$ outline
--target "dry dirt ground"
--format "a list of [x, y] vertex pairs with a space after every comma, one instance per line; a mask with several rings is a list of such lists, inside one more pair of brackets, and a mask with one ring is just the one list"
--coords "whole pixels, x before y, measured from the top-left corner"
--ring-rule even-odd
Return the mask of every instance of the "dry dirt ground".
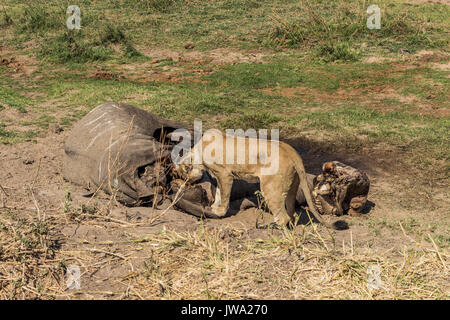
[[[200, 221], [194, 217], [175, 210], [154, 210], [148, 207], [127, 208], [111, 202], [109, 196], [101, 195], [95, 199], [81, 196], [86, 191], [63, 180], [61, 173], [64, 140], [70, 132], [50, 132], [35, 143], [26, 143], [0, 147], [1, 215], [1, 227], [7, 229], [12, 239], [0, 250], [1, 256], [9, 262], [1, 265], [2, 278], [9, 274], [9, 279], [0, 279], [2, 298], [18, 297], [63, 298], [270, 298], [321, 298], [415, 297], [448, 297], [448, 251], [439, 249], [431, 238], [432, 229], [426, 228], [428, 224], [448, 218], [448, 201], [435, 192], [430, 201], [442, 204], [423, 210], [413, 203], [426, 195], [405, 188], [411, 178], [407, 171], [395, 167], [395, 156], [399, 151], [369, 151], [361, 155], [327, 154], [301, 141], [289, 141], [302, 152], [308, 172], [316, 172], [323, 161], [337, 159], [365, 170], [371, 179], [370, 203], [367, 214], [360, 218], [345, 217], [352, 224], [349, 230], [330, 233], [320, 226], [299, 226], [293, 231], [255, 230], [255, 221], [260, 213], [257, 209], [249, 209], [226, 219]], [[398, 283], [386, 283], [385, 289], [369, 291], [364, 282], [367, 263], [381, 266], [384, 272], [396, 275], [383, 275], [385, 282], [402, 277], [407, 291]], [[67, 290], [65, 269], [70, 265], [78, 265], [81, 270], [81, 290]], [[31, 221], [34, 227], [25, 231], [20, 228]], [[33, 248], [32, 241], [42, 242], [39, 249]], [[340, 287], [339, 281], [349, 282]], [[419, 282], [412, 285], [406, 281]], [[402, 203], [401, 198], [410, 203]]]

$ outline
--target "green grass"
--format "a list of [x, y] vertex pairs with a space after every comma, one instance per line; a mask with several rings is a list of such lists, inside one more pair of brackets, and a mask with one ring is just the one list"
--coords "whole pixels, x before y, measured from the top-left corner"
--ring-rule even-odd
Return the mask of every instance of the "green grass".
[[17, 22], [15, 23], [17, 34], [36, 33], [43, 34], [50, 31], [55, 30], [59, 27], [64, 23], [64, 16], [60, 13], [64, 12], [62, 6], [48, 6], [36, 3], [31, 1], [31, 2], [25, 5], [21, 14], [17, 19]]
[[9, 106], [9, 107], [13, 108], [22, 113], [26, 113], [27, 111], [27, 107], [31, 102], [31, 100], [26, 98], [16, 91], [14, 90], [9, 89], [5, 86], [2, 86], [6, 83], [2, 83], [1, 87], [0, 85], [0, 95], [1, 99], [0, 101], [1, 103], [0, 108], [5, 108], [5, 106]]
[[316, 51], [316, 55], [326, 62], [343, 61], [358, 61], [361, 56], [361, 51], [354, 49], [346, 42], [343, 43], [341, 42], [336, 43], [330, 42], [318, 46]]
[[274, 124], [281, 120], [281, 118], [272, 114], [268, 110], [263, 112], [255, 113], [247, 113], [239, 115], [235, 117], [225, 119], [221, 121], [220, 126], [224, 129], [244, 129], [242, 130], [253, 129], [257, 130], [262, 129], [266, 129], [274, 127]]
[[332, 136], [339, 134], [342, 138], [347, 137], [351, 139], [358, 135], [366, 135], [375, 142], [384, 142], [393, 145], [427, 145], [430, 151], [433, 146], [433, 158], [440, 160], [450, 160], [450, 151], [446, 144], [449, 138], [450, 122], [448, 119], [436, 119], [430, 116], [419, 115], [402, 111], [384, 112], [380, 112], [363, 106], [353, 105], [349, 105], [330, 112], [320, 111], [301, 115], [289, 119], [289, 123], [295, 124], [305, 119], [302, 123], [305, 129], [315, 129], [322, 132], [328, 132]]
[[182, 1], [178, 0], [125, 0], [122, 4], [123, 8], [136, 7], [144, 13], [168, 13], [172, 12], [177, 9], [182, 5]]
[[34, 125], [40, 128], [47, 129], [48, 129], [50, 123], [52, 123], [56, 120], [55, 119], [53, 116], [43, 113], [38, 118], [33, 120], [34, 121], [26, 121], [22, 122], [22, 125], [27, 126]]
[[64, 63], [68, 62], [81, 63], [91, 61], [99, 61], [106, 60], [113, 51], [101, 47], [95, 46], [95, 44], [84, 41], [81, 35], [81, 32], [76, 31], [74, 32], [66, 32], [47, 42], [42, 48], [39, 54], [40, 58], [47, 59], [57, 62]]
[[0, 14], [0, 28], [5, 28], [13, 24], [13, 21], [11, 17], [8, 13], [4, 7]]
[[[102, 8], [93, 6], [89, 8], [90, 0], [79, 4], [82, 9], [82, 29], [69, 31], [66, 26], [68, 1], [48, 1], [44, 2], [32, 0], [25, 5], [14, 6], [14, 10], [4, 10], [4, 20], [13, 26], [15, 38], [10, 40], [18, 47], [29, 41], [38, 41], [41, 45], [37, 52], [40, 59], [60, 63], [65, 63], [69, 62], [80, 63], [91, 61], [101, 61], [117, 58], [121, 56], [131, 60], [142, 55], [135, 48], [123, 27], [118, 25], [113, 15], [110, 19], [102, 16]], [[116, 52], [111, 48], [111, 44], [122, 44], [122, 53]]]
[[[444, 36], [449, 26], [449, 18], [450, 10], [448, 6], [436, 4], [415, 5], [401, 1], [380, 1], [376, 3], [382, 8], [382, 29], [369, 31], [366, 27], [368, 1], [358, 0], [345, 1], [305, 0], [296, 1], [288, 0], [248, 0], [244, 1], [226, 0], [213, 1], [147, 0], [143, 1], [131, 0], [119, 0], [111, 2], [94, 2], [86, 0], [79, 3], [82, 15], [81, 25], [87, 36], [85, 40], [89, 40], [110, 25], [121, 29], [119, 37], [126, 36], [129, 45], [138, 45], [150, 48], [156, 45], [180, 48], [187, 42], [194, 42], [197, 49], [224, 47], [257, 48], [262, 46], [277, 47], [299, 47], [312, 50], [316, 58], [332, 61], [351, 61], [359, 57], [358, 52], [370, 50], [359, 48], [363, 42], [370, 48], [382, 48], [396, 53], [400, 49], [412, 52], [422, 48], [443, 47], [448, 46], [448, 37]], [[43, 1], [32, 0], [23, 5], [13, 2], [2, 12], [4, 25], [14, 24], [16, 36], [14, 42], [20, 43], [41, 37], [44, 40], [60, 36], [66, 30], [65, 21], [67, 17], [65, 11], [70, 2], [65, 0], [51, 1]]]
[[0, 123], [0, 136], [2, 139], [13, 138], [17, 135], [15, 132], [9, 131], [3, 128], [7, 125]]
[[290, 64], [286, 60], [282, 61], [276, 61], [265, 64], [257, 64], [241, 63], [234, 65], [230, 65], [223, 68], [218, 72], [216, 72], [204, 78], [209, 81], [209, 85], [219, 87], [257, 89], [279, 86], [288, 87], [296, 86], [305, 79], [305, 74], [299, 70], [297, 71], [295, 64]]
[[34, 141], [34, 139], [37, 135], [37, 131], [35, 130], [30, 130], [22, 132], [19, 132], [14, 130], [10, 130], [6, 129], [6, 124], [0, 122], [0, 145], [3, 144], [7, 145], [12, 144], [13, 144], [25, 141]]
[[[358, 61], [367, 54], [396, 54], [400, 48], [406, 52], [433, 47], [446, 49], [448, 44], [445, 28], [449, 24], [446, 6], [430, 4], [420, 5], [382, 1], [382, 30], [369, 30], [365, 27], [367, 2], [361, 1], [245, 1], [223, 0], [211, 2], [163, 0], [136, 1], [122, 0], [111, 3], [86, 1], [79, 3], [82, 13], [82, 29], [69, 32], [65, 26], [65, 1], [41, 3], [33, 0], [24, 6], [9, 0], [3, 14], [11, 24], [2, 28], [10, 33], [5, 43], [27, 53], [23, 48], [29, 41], [42, 44], [33, 49], [39, 62], [40, 80], [29, 82], [27, 87], [11, 86], [5, 80], [0, 88], [1, 108], [15, 108], [23, 113], [29, 108], [40, 112], [36, 119], [21, 123], [37, 131], [44, 129], [54, 121], [68, 127], [99, 103], [112, 100], [128, 102], [163, 116], [189, 122], [196, 118], [207, 120], [207, 127], [236, 128], [280, 127], [285, 134], [300, 135], [306, 130], [318, 132], [325, 136], [335, 137], [348, 147], [360, 148], [364, 143], [378, 144], [384, 141], [394, 145], [407, 145], [411, 148], [429, 148], [432, 159], [448, 159], [448, 120], [413, 114], [418, 107], [388, 96], [374, 102], [372, 94], [381, 88], [389, 88], [401, 95], [415, 95], [420, 102], [448, 108], [448, 72], [431, 68], [427, 65], [411, 65], [404, 69], [400, 60], [369, 64]], [[199, 78], [207, 84], [187, 81], [179, 83], [150, 81], [140, 82], [125, 78], [118, 81], [87, 78], [93, 69], [100, 66], [113, 72], [122, 65], [150, 62], [140, 49], [164, 48], [184, 52], [183, 44], [193, 40], [196, 50], [202, 51], [219, 47], [229, 47], [233, 50], [262, 50], [266, 55], [263, 63], [241, 63], [218, 66], [204, 62], [193, 67], [198, 70], [213, 66], [214, 72]], [[136, 72], [144, 74], [150, 70], [182, 69], [182, 76], [193, 76], [192, 71], [183, 62], [163, 59], [156, 65], [140, 67]], [[321, 94], [332, 96], [342, 90], [358, 90], [359, 94], [344, 100], [321, 101]], [[298, 88], [304, 89], [304, 94], [288, 97], [278, 93], [281, 88]], [[37, 102], [26, 97], [25, 92], [31, 91], [44, 95]], [[55, 100], [61, 100], [49, 110], [40, 109], [39, 104]], [[273, 95], [263, 93], [261, 89], [273, 89]], [[435, 57], [436, 62], [446, 63], [446, 58]], [[14, 135], [3, 127], [3, 135]], [[396, 111], [381, 112], [386, 106]], [[8, 71], [2, 67], [2, 74]]]
[[[381, 8], [381, 28], [369, 30], [366, 26], [366, 22], [369, 15], [366, 10], [370, 3], [366, 1], [333, 1], [319, 0], [317, 1], [299, 1], [296, 9], [293, 14], [282, 17], [275, 17], [276, 26], [267, 35], [263, 41], [266, 45], [274, 47], [280, 46], [289, 47], [317, 48], [316, 55], [330, 61], [342, 60], [347, 61], [356, 60], [358, 56], [355, 51], [363, 42], [367, 45], [386, 48], [391, 51], [396, 51], [400, 49], [412, 52], [422, 48], [439, 47], [448, 45], [448, 38], [442, 36], [442, 32], [449, 21], [443, 16], [436, 14], [436, 8], [450, 14], [448, 7], [444, 5], [428, 6], [421, 6], [421, 10], [411, 10], [411, 5], [387, 1], [380, 1], [376, 4]], [[437, 24], [429, 24], [430, 20]]]

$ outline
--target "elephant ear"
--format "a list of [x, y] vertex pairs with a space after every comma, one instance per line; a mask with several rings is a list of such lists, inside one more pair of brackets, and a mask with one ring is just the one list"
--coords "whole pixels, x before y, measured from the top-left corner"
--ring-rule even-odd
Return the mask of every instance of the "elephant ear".
[[121, 103], [109, 102], [96, 107], [76, 123], [65, 143], [63, 169], [63, 175], [66, 180], [82, 186], [91, 191], [102, 190], [108, 194], [114, 194], [118, 200], [128, 205], [138, 205], [142, 203], [153, 201], [153, 197], [159, 193], [161, 186], [165, 187], [165, 179], [167, 166], [171, 164], [170, 157], [174, 144], [166, 135], [178, 129], [189, 129], [187, 125], [162, 118], [133, 106]]

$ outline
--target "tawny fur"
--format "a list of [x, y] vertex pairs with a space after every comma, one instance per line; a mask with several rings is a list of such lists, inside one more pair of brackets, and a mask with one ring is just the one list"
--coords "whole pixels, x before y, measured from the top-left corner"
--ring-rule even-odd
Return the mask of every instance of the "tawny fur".
[[[277, 141], [279, 153], [278, 168], [274, 174], [262, 174], [262, 169], [269, 169], [271, 164], [261, 164], [264, 160], [271, 159], [272, 147], [277, 147], [274, 141], [268, 139], [266, 153], [258, 149], [257, 154], [258, 158], [256, 164], [249, 164], [249, 145], [254, 146], [258, 143], [257, 139], [245, 137], [235, 137], [234, 150], [234, 164], [226, 164], [226, 135], [218, 130], [214, 130], [213, 134], [206, 134], [202, 138], [202, 151], [208, 148], [212, 151], [211, 144], [215, 144], [215, 151], [220, 148], [220, 140], [217, 141], [213, 138], [214, 134], [222, 135], [223, 149], [223, 163], [208, 163], [204, 161], [200, 164], [186, 164], [187, 155], [178, 166], [178, 170], [187, 180], [196, 181], [202, 176], [203, 170], [207, 171], [212, 177], [216, 179], [218, 188], [216, 192], [215, 201], [212, 207], [214, 213], [219, 216], [225, 216], [229, 208], [231, 188], [234, 178], [249, 180], [259, 179], [262, 194], [274, 217], [274, 221], [278, 226], [287, 225], [294, 218], [296, 194], [299, 184], [306, 198], [307, 204], [316, 219], [329, 228], [334, 228], [334, 226], [324, 221], [316, 209], [311, 197], [311, 192], [308, 186], [305, 171], [301, 157], [292, 147], [285, 143]], [[242, 141], [245, 145], [245, 164], [237, 164], [237, 143]], [[198, 144], [191, 149], [192, 155]]]

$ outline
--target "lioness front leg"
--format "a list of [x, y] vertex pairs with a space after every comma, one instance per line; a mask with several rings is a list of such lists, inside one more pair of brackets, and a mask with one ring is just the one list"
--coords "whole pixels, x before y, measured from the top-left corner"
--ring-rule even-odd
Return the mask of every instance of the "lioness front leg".
[[231, 190], [233, 179], [232, 177], [223, 175], [224, 176], [217, 176], [216, 178], [217, 182], [217, 186], [215, 198], [215, 201], [211, 207], [213, 212], [217, 215], [222, 217], [225, 216], [228, 210], [229, 206]]

